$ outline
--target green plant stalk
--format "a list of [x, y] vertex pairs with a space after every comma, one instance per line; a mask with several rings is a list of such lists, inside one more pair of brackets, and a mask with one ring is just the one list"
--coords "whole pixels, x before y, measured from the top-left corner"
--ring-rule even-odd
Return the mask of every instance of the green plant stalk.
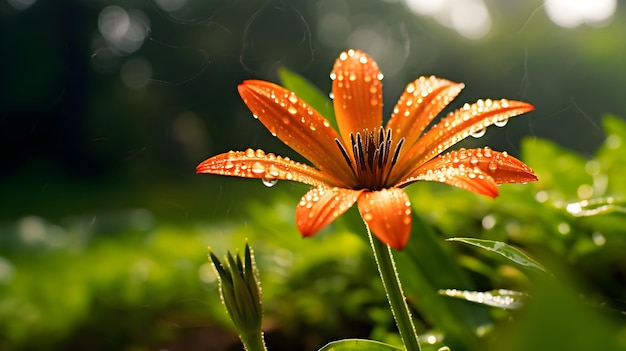
[[405, 298], [397, 272], [391, 248], [372, 236], [372, 234], [368, 226], [366, 225], [369, 238], [384, 288], [398, 329], [406, 351], [421, 351], [419, 342], [409, 309], [407, 304]]
[[246, 335], [240, 333], [240, 338], [243, 344], [246, 351], [267, 351], [266, 345], [265, 345], [262, 331], [257, 333], [253, 333]]

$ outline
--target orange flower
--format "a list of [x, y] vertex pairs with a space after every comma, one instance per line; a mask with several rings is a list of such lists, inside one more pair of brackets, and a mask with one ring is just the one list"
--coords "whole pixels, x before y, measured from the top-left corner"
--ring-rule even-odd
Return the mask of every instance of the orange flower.
[[411, 221], [411, 204], [403, 187], [420, 180], [441, 182], [494, 198], [498, 193], [497, 184], [536, 181], [536, 176], [528, 166], [509, 155], [486, 148], [458, 150], [439, 155], [445, 150], [471, 134], [482, 131], [492, 124], [502, 124], [510, 118], [534, 109], [531, 104], [509, 100], [478, 100], [451, 113], [424, 133], [425, 128], [460, 92], [465, 85], [434, 77], [421, 77], [407, 85], [386, 126], [382, 128], [382, 76], [375, 61], [359, 50], [349, 50], [340, 54], [331, 74], [335, 113], [339, 131], [332, 128], [329, 122], [294, 93], [270, 82], [249, 79], [238, 86], [240, 95], [253, 114], [278, 138], [312, 163], [314, 167], [260, 150], [232, 151], [212, 157], [198, 165], [197, 172], [251, 178], [260, 178], [267, 181], [288, 180], [315, 186], [303, 196], [296, 210], [296, 225], [304, 237], [312, 236], [347, 210], [356, 202], [362, 218], [378, 239], [396, 249], [403, 249], [410, 235]]

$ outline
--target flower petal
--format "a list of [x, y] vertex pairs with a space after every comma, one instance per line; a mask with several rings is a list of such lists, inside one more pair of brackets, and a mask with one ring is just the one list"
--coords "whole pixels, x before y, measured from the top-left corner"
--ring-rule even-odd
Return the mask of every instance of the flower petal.
[[358, 206], [361, 216], [376, 237], [384, 243], [394, 248], [399, 250], [403, 249], [409, 238], [411, 229], [412, 215], [411, 205], [408, 196], [403, 189], [397, 188], [389, 188], [378, 191], [366, 192], [358, 199]]
[[444, 154], [430, 161], [422, 167], [427, 168], [432, 167], [436, 168], [442, 165], [463, 165], [467, 168], [472, 168], [476, 167], [493, 178], [497, 184], [508, 183], [520, 183], [532, 181], [536, 181], [537, 178], [532, 169], [519, 160], [509, 155], [505, 152], [498, 152], [486, 147], [481, 149], [461, 149]]
[[215, 156], [208, 159], [199, 164], [196, 169], [197, 173], [205, 173], [248, 178], [258, 178], [268, 180], [287, 180], [300, 182], [316, 186], [325, 184], [334, 180], [315, 168], [296, 162], [286, 157], [277, 156], [271, 153], [267, 154], [260, 149], [255, 151], [249, 148], [245, 152], [238, 152], [232, 151]]
[[348, 185], [354, 185], [354, 176], [335, 141], [339, 136], [326, 120], [317, 112], [293, 93], [279, 86], [269, 82], [254, 80], [249, 80], [239, 85], [239, 92], [243, 99], [254, 115], [267, 127], [270, 132], [334, 179], [333, 185], [343, 186]]
[[391, 118], [387, 124], [387, 128], [392, 129], [394, 139], [398, 140], [405, 137], [405, 150], [408, 150], [417, 140], [427, 126], [463, 89], [464, 84], [438, 78], [434, 76], [428, 77], [420, 77], [416, 80], [408, 84], [398, 101], [393, 111]]
[[312, 236], [346, 211], [356, 202], [363, 190], [355, 190], [343, 188], [330, 188], [323, 186], [319, 186], [307, 192], [301, 199], [296, 210], [296, 222], [299, 232], [305, 237]]
[[479, 100], [473, 104], [466, 104], [460, 109], [455, 111], [443, 119], [422, 136], [400, 160], [392, 175], [392, 179], [401, 179], [419, 169], [421, 165], [471, 134], [487, 128], [491, 124], [505, 121], [510, 118], [534, 110], [533, 106], [524, 102], [503, 99], [499, 100]]
[[335, 63], [331, 74], [335, 113], [340, 133], [347, 148], [352, 154], [349, 134], [366, 130], [373, 131], [382, 125], [382, 75], [375, 61], [366, 54], [358, 50], [349, 50], [341, 53]]
[[398, 186], [405, 186], [420, 180], [441, 182], [466, 190], [479, 194], [488, 196], [493, 198], [498, 195], [498, 191], [497, 184], [491, 176], [478, 167], [466, 167], [465, 164], [454, 164], [443, 162], [438, 162], [441, 158], [437, 158], [426, 164], [414, 175], [398, 184]]

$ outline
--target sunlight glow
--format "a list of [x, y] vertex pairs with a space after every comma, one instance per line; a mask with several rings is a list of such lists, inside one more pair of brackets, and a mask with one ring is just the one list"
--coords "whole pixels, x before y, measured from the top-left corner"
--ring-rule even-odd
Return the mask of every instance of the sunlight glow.
[[605, 23], [611, 19], [616, 10], [617, 4], [617, 0], [545, 0], [545, 9], [548, 16], [554, 23], [562, 27], [569, 28], [573, 28], [583, 24], [596, 25], [600, 25]]
[[456, 31], [461, 35], [470, 39], [479, 39], [485, 36], [489, 31], [491, 27], [491, 20], [489, 12], [483, 0], [404, 0], [409, 9], [418, 14], [432, 17], [441, 24]]

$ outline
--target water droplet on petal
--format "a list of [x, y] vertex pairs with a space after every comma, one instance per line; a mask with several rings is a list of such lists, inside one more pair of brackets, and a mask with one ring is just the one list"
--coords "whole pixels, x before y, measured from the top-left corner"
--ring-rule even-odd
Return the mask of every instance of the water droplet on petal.
[[293, 115], [297, 113], [298, 112], [297, 108], [292, 105], [290, 105], [287, 109], [289, 113]]
[[367, 212], [369, 213], [364, 213], [363, 215], [363, 219], [366, 221], [370, 221], [374, 218], [373, 217], [372, 213], [371, 213]]
[[298, 98], [295, 93], [291, 93], [289, 96], [288, 100], [293, 103], [294, 103], [294, 104], [298, 102]]
[[333, 80], [335, 80], [337, 76], [336, 75], [333, 71], [330, 75], [330, 79]]
[[506, 126], [507, 122], [508, 124], [508, 119], [504, 119], [506, 120], [498, 121], [494, 122], [494, 125], [498, 127], [502, 127]]
[[330, 92], [329, 95], [329, 97], [332, 101], [334, 98], [334, 93]]
[[273, 187], [278, 181], [278, 179], [274, 178], [270, 178], [264, 177], [266, 178], [262, 178], [262, 183], [267, 187]]
[[488, 167], [488, 169], [492, 171], [496, 171], [498, 167], [496, 163], [492, 162], [489, 162]]
[[255, 162], [252, 166], [251, 168], [251, 172], [255, 174], [260, 174], [265, 173], [265, 168], [260, 162]]
[[485, 135], [486, 131], [486, 129], [482, 129], [477, 131], [476, 131], [470, 134], [471, 136], [475, 138], [479, 138]]

